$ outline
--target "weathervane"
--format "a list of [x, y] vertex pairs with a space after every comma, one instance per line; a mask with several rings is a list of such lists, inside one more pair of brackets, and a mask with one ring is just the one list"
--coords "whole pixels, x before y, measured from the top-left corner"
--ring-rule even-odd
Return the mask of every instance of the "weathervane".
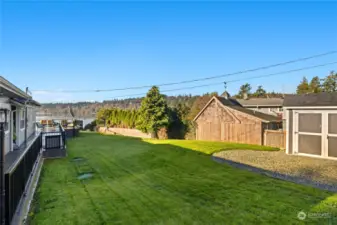
[[227, 82], [224, 82], [224, 88], [226, 92], [227, 90]]

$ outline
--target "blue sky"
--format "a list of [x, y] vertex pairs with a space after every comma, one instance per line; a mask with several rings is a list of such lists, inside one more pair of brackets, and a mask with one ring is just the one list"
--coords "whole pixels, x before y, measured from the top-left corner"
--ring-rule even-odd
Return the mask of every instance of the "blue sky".
[[[0, 74], [24, 90], [27, 85], [31, 90], [109, 89], [179, 81], [213, 76], [276, 63], [326, 52], [337, 49], [337, 2], [320, 3], [308, 2], [243, 2], [239, 3], [225, 2], [134, 2], [94, 1], [20, 1], [6, 0], [0, 3], [1, 10], [0, 33]], [[325, 76], [332, 70], [337, 70], [337, 64], [325, 67], [262, 79], [249, 80], [254, 89], [258, 85], [263, 85], [268, 91], [293, 92], [302, 77]], [[244, 79], [239, 82], [228, 84], [228, 91], [234, 95], [247, 77], [294, 69], [323, 63], [337, 61], [337, 54], [286, 66], [224, 78], [187, 84], [164, 87], [160, 89], [171, 89], [237, 79]], [[143, 93], [148, 90], [145, 89], [98, 93], [56, 93], [34, 92], [34, 98], [42, 102], [97, 100], [107, 100], [115, 97]], [[200, 94], [213, 91], [223, 92], [224, 88], [220, 85], [166, 93], [171, 95], [184, 94]]]

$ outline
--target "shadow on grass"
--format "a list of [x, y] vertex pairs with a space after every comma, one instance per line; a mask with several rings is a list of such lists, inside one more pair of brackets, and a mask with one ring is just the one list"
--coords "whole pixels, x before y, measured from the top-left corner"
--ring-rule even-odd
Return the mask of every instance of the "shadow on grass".
[[[133, 179], [150, 189], [164, 193], [169, 197], [181, 199], [185, 203], [185, 207], [189, 207], [188, 214], [184, 215], [185, 223], [192, 224], [198, 217], [200, 224], [281, 224], [298, 223], [297, 215], [298, 211], [310, 212], [313, 208], [320, 211], [325, 210], [330, 210], [334, 207], [328, 205], [336, 199], [332, 193], [266, 177], [264, 173], [256, 174], [212, 161], [209, 155], [202, 152], [170, 144], [152, 144], [137, 138], [122, 136], [103, 135], [95, 133], [82, 133], [79, 137], [69, 141], [69, 153], [68, 160], [74, 157], [82, 157], [87, 159], [89, 165], [95, 170], [95, 174], [103, 179], [110, 179], [118, 183], [123, 183], [125, 179]], [[139, 215], [144, 215], [139, 223], [146, 224], [155, 222], [146, 219], [147, 209], [138, 206]], [[161, 216], [160, 221], [154, 221], [158, 224], [174, 216], [171, 212], [175, 208], [167, 208], [167, 214]], [[96, 221], [98, 224], [109, 224], [114, 221]], [[145, 197], [139, 192], [140, 199]], [[173, 203], [171, 207], [180, 207]], [[99, 209], [95, 208], [96, 212], [101, 213]], [[182, 223], [178, 218], [175, 222]], [[140, 179], [146, 175], [147, 179]], [[161, 207], [154, 204], [153, 207]], [[105, 217], [98, 217], [102, 220]]]

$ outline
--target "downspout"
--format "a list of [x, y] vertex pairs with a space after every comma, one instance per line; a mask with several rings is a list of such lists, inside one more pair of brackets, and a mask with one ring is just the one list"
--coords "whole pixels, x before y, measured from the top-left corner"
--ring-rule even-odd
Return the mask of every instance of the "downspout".
[[0, 221], [1, 225], [5, 225], [6, 224], [5, 217], [6, 207], [5, 209], [6, 202], [5, 179], [5, 169], [4, 165], [5, 161], [5, 136], [4, 123], [2, 122], [0, 122], [0, 146]]
[[28, 126], [27, 128], [28, 124], [28, 117], [27, 112], [28, 114], [27, 105], [28, 100], [26, 100], [25, 103], [25, 144], [27, 144], [27, 130]]

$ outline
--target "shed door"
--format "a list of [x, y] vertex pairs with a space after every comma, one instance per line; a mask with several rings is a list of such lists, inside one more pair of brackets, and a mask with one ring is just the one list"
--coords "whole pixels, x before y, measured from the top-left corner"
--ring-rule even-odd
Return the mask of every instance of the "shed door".
[[328, 157], [337, 157], [337, 113], [328, 113], [328, 117], [327, 115], [328, 121], [328, 128], [327, 141]]
[[295, 136], [297, 144], [297, 151], [298, 153], [314, 155], [321, 156], [323, 148], [322, 138], [323, 134], [322, 127], [322, 113], [301, 112], [297, 113], [295, 123]]

